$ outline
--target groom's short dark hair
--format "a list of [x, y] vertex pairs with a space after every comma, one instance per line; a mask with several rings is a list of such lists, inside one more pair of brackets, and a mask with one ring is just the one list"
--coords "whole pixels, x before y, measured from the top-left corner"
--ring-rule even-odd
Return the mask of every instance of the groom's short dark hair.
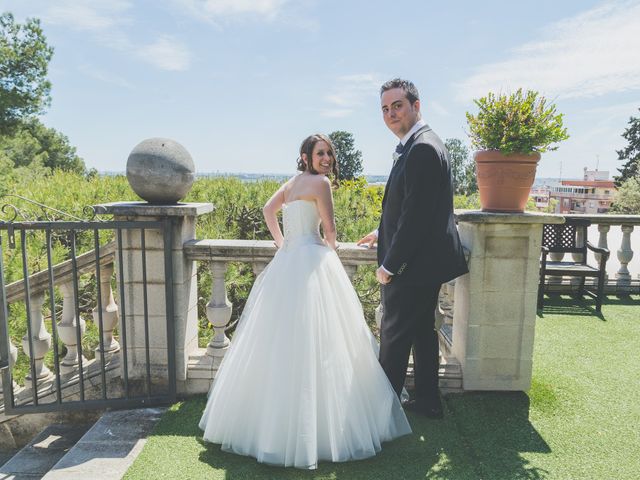
[[410, 81], [398, 78], [396, 78], [386, 82], [381, 86], [380, 93], [381, 97], [385, 91], [393, 89], [398, 88], [402, 89], [405, 93], [406, 98], [409, 100], [410, 104], [416, 103], [415, 101], [419, 100], [419, 94], [417, 89], [414, 84]]

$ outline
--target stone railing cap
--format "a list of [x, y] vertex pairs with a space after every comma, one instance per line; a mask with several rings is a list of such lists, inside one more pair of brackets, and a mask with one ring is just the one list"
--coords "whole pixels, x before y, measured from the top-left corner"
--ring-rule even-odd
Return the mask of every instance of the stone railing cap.
[[591, 220], [592, 224], [624, 225], [640, 225], [640, 215], [612, 214], [565, 214], [565, 218], [573, 218], [580, 219], [582, 218]]
[[[245, 261], [249, 260], [264, 261], [270, 261], [277, 250], [273, 241], [265, 240], [212, 239], [204, 239], [200, 240], [191, 240], [184, 243], [184, 250], [188, 258], [192, 260], [203, 260], [219, 258], [223, 258], [229, 261]], [[371, 249], [346, 242], [339, 244], [338, 255], [346, 264], [368, 264], [376, 261], [376, 249]]]
[[565, 222], [564, 216], [552, 214], [534, 212], [516, 213], [502, 213], [486, 212], [478, 210], [455, 210], [455, 216], [459, 222], [480, 223], [503, 224], [561, 224]]
[[154, 217], [169, 216], [173, 217], [196, 216], [208, 213], [214, 210], [213, 204], [209, 203], [179, 203], [168, 205], [155, 205], [140, 201], [138, 202], [117, 202], [95, 205], [94, 207], [99, 214], [111, 214], [121, 216], [149, 216]]

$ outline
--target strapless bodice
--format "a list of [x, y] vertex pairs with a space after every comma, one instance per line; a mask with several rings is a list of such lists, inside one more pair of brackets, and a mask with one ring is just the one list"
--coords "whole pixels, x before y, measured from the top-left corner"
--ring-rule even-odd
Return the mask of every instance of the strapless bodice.
[[315, 202], [308, 200], [295, 200], [283, 205], [284, 248], [289, 248], [293, 246], [304, 244], [323, 244], [322, 239], [319, 232], [320, 218]]

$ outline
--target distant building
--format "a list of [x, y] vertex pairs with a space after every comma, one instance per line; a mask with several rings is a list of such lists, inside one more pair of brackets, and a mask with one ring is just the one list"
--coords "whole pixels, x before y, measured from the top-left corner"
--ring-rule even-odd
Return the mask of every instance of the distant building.
[[615, 198], [616, 190], [614, 182], [609, 179], [609, 171], [588, 171], [585, 166], [583, 180], [564, 180], [558, 185], [550, 187], [549, 197], [557, 200], [556, 213], [579, 213], [590, 214], [607, 213], [611, 205]]
[[532, 187], [530, 194], [530, 198], [534, 200], [536, 208], [541, 211], [545, 210], [549, 207], [550, 199], [550, 187], [546, 186], [536, 186]]

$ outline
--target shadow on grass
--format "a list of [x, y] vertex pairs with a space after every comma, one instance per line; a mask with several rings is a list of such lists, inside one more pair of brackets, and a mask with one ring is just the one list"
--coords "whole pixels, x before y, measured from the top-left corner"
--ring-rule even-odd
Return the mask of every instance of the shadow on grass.
[[[601, 320], [606, 321], [604, 314], [596, 311], [595, 302], [590, 299], [581, 298], [577, 298], [573, 296], [556, 294], [546, 294], [543, 310], [538, 309], [538, 316], [544, 318], [544, 314], [553, 315], [590, 316], [598, 317]], [[602, 305], [608, 305], [607, 300]]]
[[447, 403], [460, 435], [479, 470], [479, 478], [512, 480], [521, 479], [537, 480], [547, 478], [548, 472], [532, 465], [519, 454], [524, 452], [551, 453], [551, 449], [529, 421], [530, 400], [526, 393], [520, 392], [475, 392], [471, 393], [452, 394], [447, 397]]
[[[595, 310], [595, 300], [585, 297], [577, 298], [571, 295], [552, 293], [550, 294], [545, 294], [544, 310], [538, 310], [538, 316], [543, 317], [545, 314], [552, 315], [594, 316], [606, 322], [604, 314]], [[609, 295], [604, 298], [603, 303], [603, 308], [610, 306], [640, 306], [640, 295], [628, 295]]]
[[[369, 480], [394, 478], [411, 479], [443, 479], [468, 480], [481, 478], [500, 479], [544, 479], [544, 472], [529, 465], [518, 452], [550, 452], [548, 446], [528, 421], [529, 398], [524, 394], [473, 393], [446, 396], [445, 402], [447, 413], [443, 420], [432, 420], [411, 414], [407, 415], [414, 433], [384, 444], [381, 452], [370, 459], [340, 463], [321, 462], [316, 470], [309, 471], [263, 465], [252, 458], [223, 452], [219, 445], [204, 442], [198, 423], [206, 402], [205, 397], [196, 397], [175, 406], [164, 416], [152, 436], [165, 435], [191, 437], [201, 468], [226, 480], [255, 479], [365, 479]], [[184, 467], [174, 463], [176, 479], [182, 473], [185, 478], [190, 478], [186, 471], [196, 458], [183, 459]]]

